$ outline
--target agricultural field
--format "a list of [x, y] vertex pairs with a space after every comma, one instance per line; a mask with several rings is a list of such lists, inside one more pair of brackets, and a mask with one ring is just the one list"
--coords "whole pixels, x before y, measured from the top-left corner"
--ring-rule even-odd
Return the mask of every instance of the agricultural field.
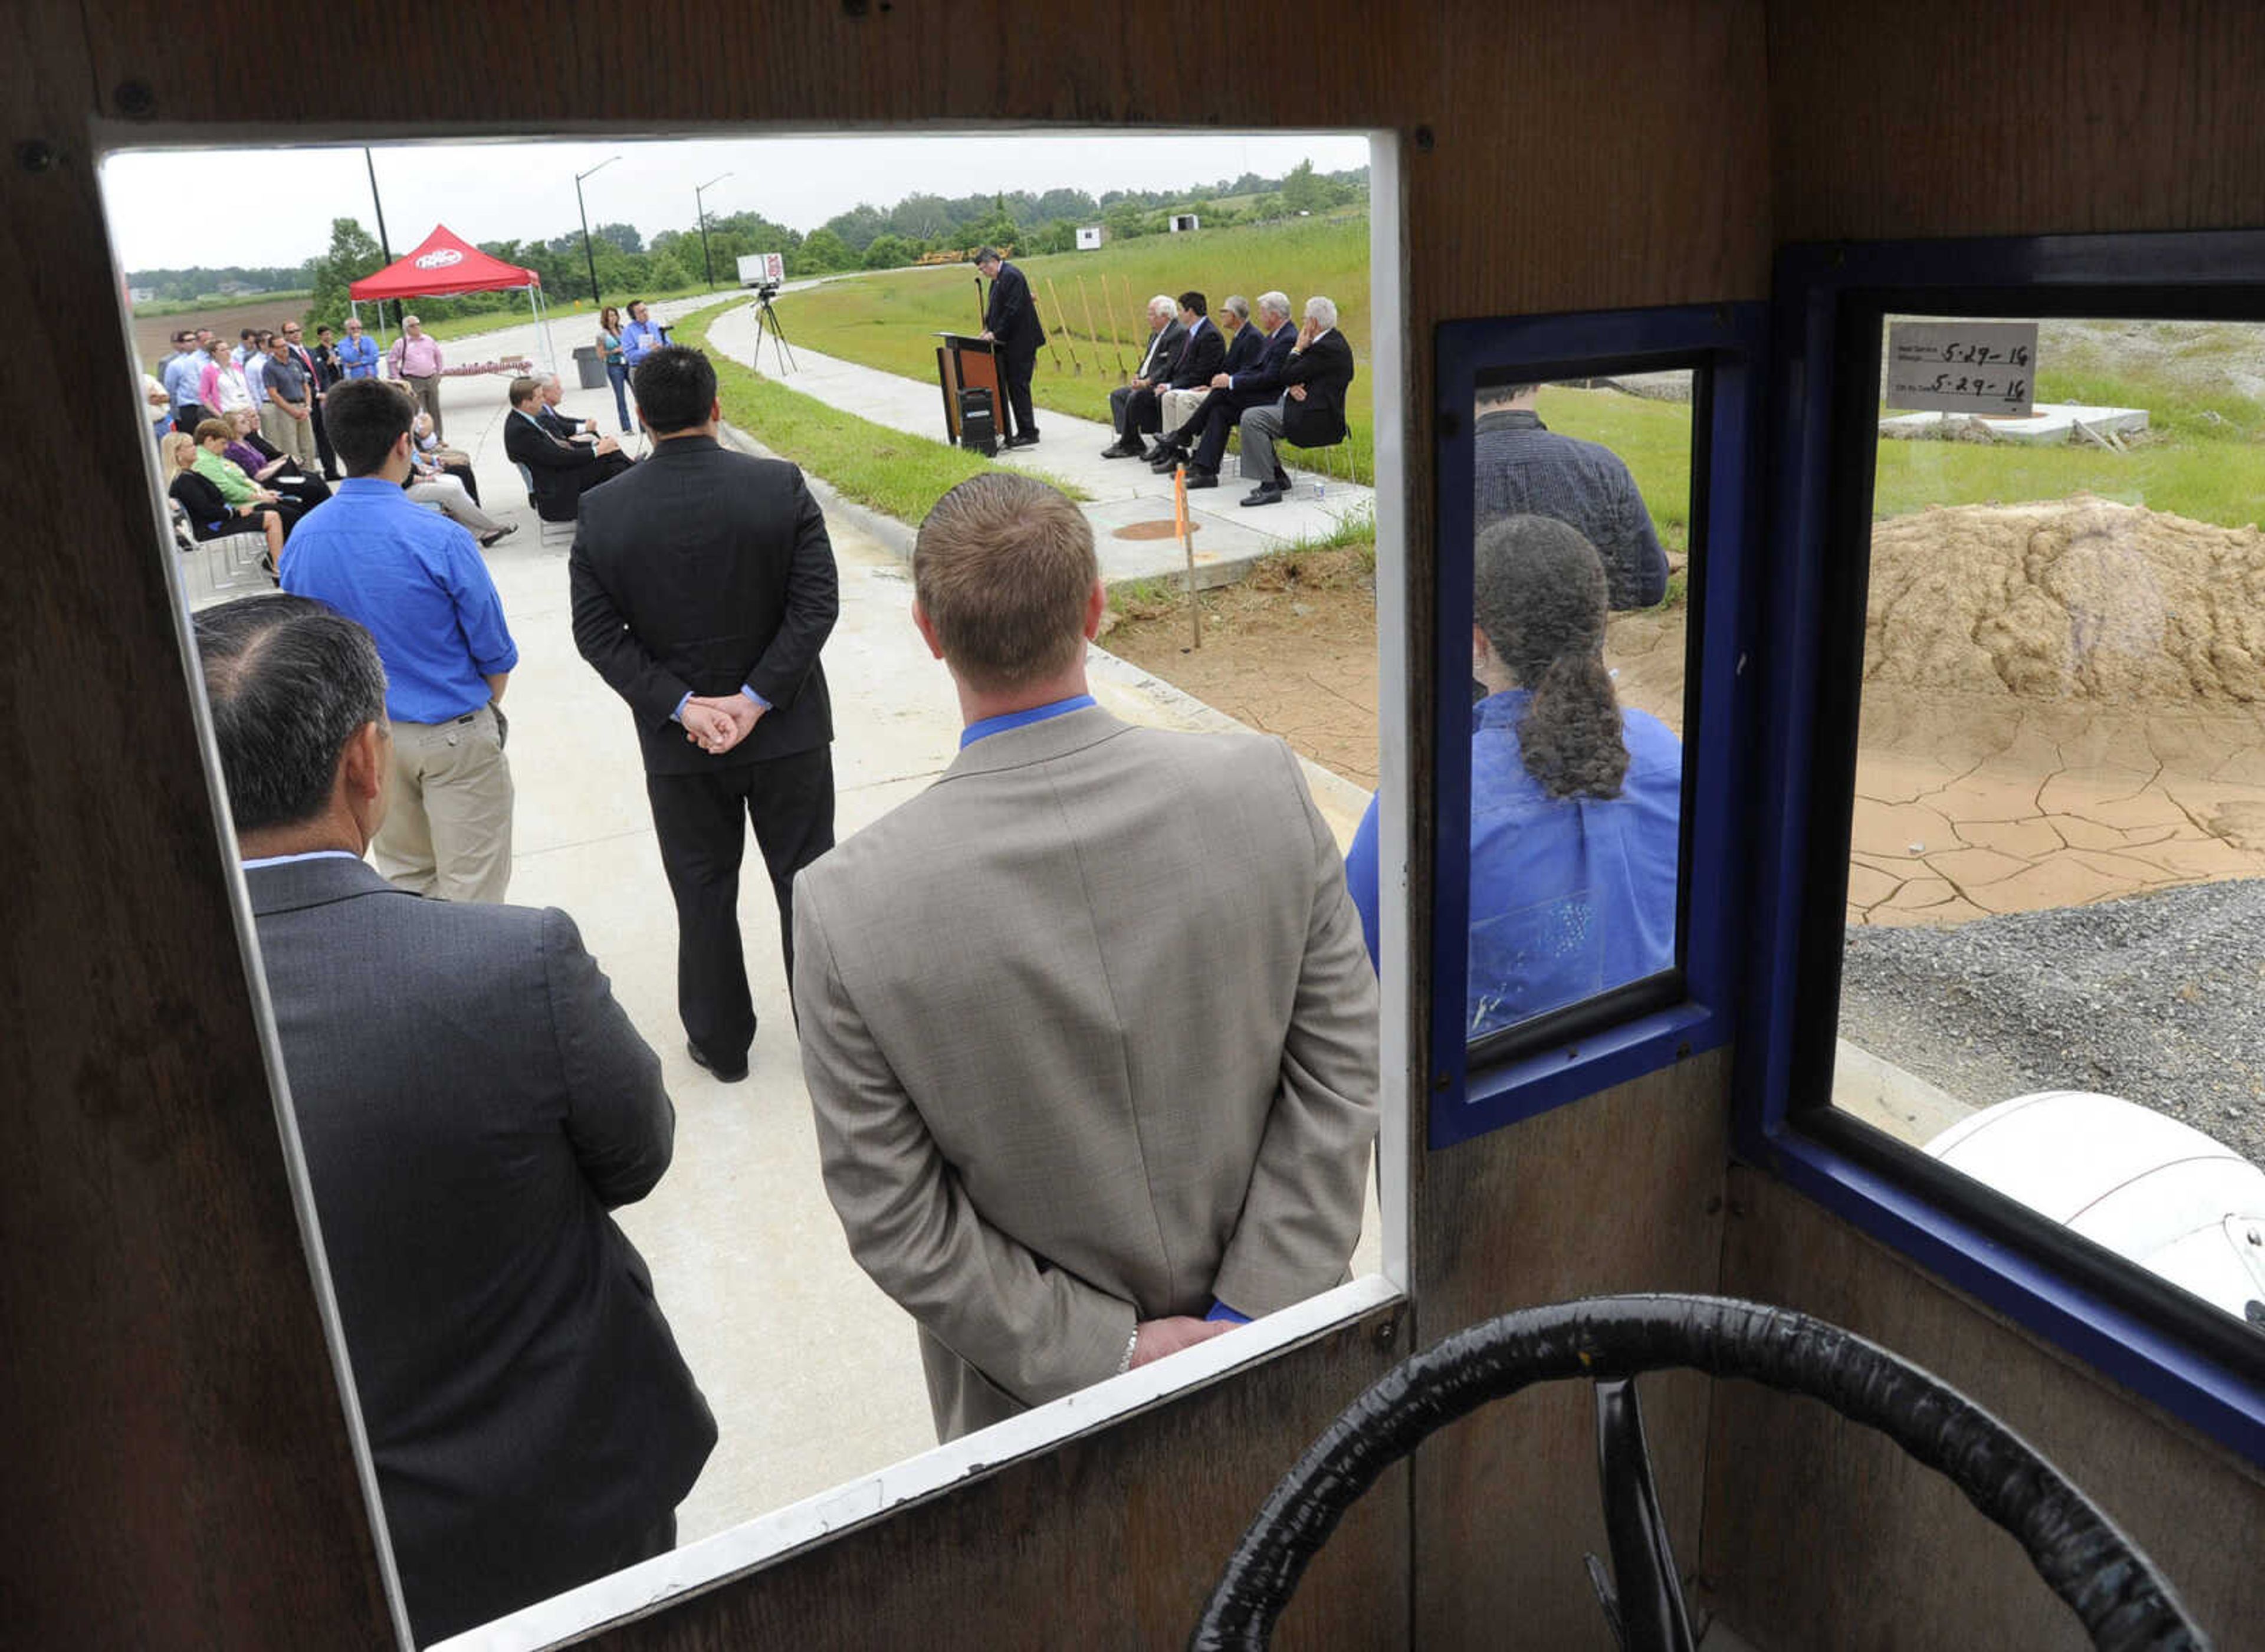
[[[1150, 295], [1200, 289], [1214, 305], [1232, 292], [1255, 300], [1260, 292], [1278, 287], [1298, 306], [1317, 292], [1335, 300], [1359, 369], [1348, 397], [1355, 476], [1373, 482], [1368, 220], [1353, 217], [1307, 219], [1285, 223], [1133, 238], [1092, 251], [1016, 259], [1031, 283], [1052, 347], [1040, 350], [1032, 389], [1038, 406], [1107, 424], [1109, 391], [1121, 382], [1118, 364], [1136, 367], [1147, 339], [1144, 305]], [[980, 310], [972, 267], [963, 265], [877, 273], [782, 295], [776, 307], [790, 343], [928, 382], [935, 380], [936, 331], [980, 331]]]

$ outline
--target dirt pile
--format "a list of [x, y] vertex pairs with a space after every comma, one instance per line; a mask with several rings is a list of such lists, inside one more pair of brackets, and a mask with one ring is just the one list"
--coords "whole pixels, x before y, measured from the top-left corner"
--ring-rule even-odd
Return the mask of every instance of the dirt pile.
[[2136, 701], [2265, 704], [2265, 535], [2254, 527], [2233, 530], [2080, 494], [2062, 501], [2002, 506], [1937, 507], [1875, 527], [1863, 666], [1865, 683], [1944, 692], [2128, 705]]

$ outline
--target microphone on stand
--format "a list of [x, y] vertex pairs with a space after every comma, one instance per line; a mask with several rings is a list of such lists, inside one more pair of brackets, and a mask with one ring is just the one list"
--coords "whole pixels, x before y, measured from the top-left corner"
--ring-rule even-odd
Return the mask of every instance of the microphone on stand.
[[985, 302], [982, 278], [978, 274], [972, 278], [976, 291], [979, 309], [978, 324], [979, 334], [983, 331], [984, 320], [987, 308]]

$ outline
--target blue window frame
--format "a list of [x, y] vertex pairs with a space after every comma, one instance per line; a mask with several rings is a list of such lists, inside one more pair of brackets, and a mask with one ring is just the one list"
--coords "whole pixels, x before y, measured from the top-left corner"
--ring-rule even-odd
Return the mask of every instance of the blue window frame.
[[1832, 1047], [1837, 1027], [1883, 317], [1889, 314], [2129, 317], [2265, 320], [2265, 235], [2245, 232], [1985, 240], [1788, 248], [1779, 258], [1773, 323], [1773, 489], [1770, 553], [1746, 575], [1758, 622], [1757, 807], [1752, 815], [1752, 969], [1742, 988], [1735, 1140], [1739, 1153], [1924, 1266], [2255, 1461], [2265, 1462], [2265, 1337], [1830, 1106]]
[[[1732, 1034], [1744, 903], [1735, 875], [1742, 838], [1748, 649], [1744, 639], [1743, 574], [1758, 489], [1766, 306], [1747, 303], [1445, 324], [1436, 334], [1437, 591], [1434, 692], [1439, 717], [1429, 810], [1436, 877], [1431, 900], [1431, 974], [1430, 1146], [1449, 1146], [1726, 1043]], [[1539, 1017], [1466, 1047], [1471, 727], [1454, 710], [1468, 706], [1475, 517], [1473, 402], [1480, 385], [1513, 380], [1543, 382], [1684, 368], [1693, 372], [1693, 511], [1678, 967]]]

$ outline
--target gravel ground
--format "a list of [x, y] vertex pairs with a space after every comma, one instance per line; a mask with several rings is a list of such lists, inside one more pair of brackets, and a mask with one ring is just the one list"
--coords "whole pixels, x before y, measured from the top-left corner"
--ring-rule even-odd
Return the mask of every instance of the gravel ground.
[[1946, 929], [1855, 927], [1848, 930], [1839, 1030], [1845, 1037], [1977, 1106], [2044, 1088], [2085, 1089], [2116, 1095], [2174, 1116], [2265, 1167], [2265, 878], [2200, 884], [2078, 907], [1992, 917]]

